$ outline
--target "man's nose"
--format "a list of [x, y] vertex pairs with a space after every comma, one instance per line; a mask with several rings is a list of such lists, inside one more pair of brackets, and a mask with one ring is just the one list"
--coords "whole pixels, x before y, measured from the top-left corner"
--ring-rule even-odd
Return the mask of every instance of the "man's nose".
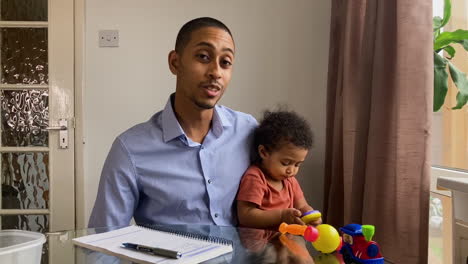
[[221, 72], [220, 65], [216, 62], [218, 61], [212, 61], [214, 62], [210, 63], [208, 74], [211, 80], [217, 80], [221, 78], [222, 77]]

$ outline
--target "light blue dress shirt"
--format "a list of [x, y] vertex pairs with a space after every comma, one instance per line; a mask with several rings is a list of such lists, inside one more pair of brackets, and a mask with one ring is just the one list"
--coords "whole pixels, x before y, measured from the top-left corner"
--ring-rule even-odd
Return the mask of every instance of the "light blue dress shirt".
[[254, 129], [258, 122], [250, 115], [232, 110], [222, 106], [215, 106], [211, 128], [201, 145], [186, 136], [176, 118], [172, 107], [171, 96], [163, 110], [157, 113], [147, 122], [134, 126], [116, 138], [105, 162], [100, 180], [96, 201], [89, 222], [89, 227], [116, 226], [128, 225], [133, 215], [137, 224], [200, 224], [237, 225], [237, 215], [233, 209], [236, 195], [241, 178], [250, 163], [249, 155]]

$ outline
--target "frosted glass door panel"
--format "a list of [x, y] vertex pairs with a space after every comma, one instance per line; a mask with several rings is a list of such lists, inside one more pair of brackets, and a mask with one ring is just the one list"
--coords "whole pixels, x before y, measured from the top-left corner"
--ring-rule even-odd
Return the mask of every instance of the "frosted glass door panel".
[[5, 215], [7, 216], [2, 216], [1, 220], [2, 224], [2, 229], [17, 229], [26, 230], [44, 233], [48, 231], [49, 215]]
[[28, 147], [33, 146], [48, 147], [48, 133], [46, 129], [49, 121], [48, 94], [48, 90], [2, 90], [0, 94], [1, 110], [1, 138], [2, 146], [15, 147]]
[[2, 196], [2, 209], [45, 209], [49, 208], [49, 174], [48, 170], [49, 164], [49, 154], [46, 152], [39, 152], [35, 153], [1, 153]]
[[0, 32], [1, 46], [1, 83], [6, 84], [22, 84], [41, 85], [48, 84], [48, 61], [47, 28], [2, 28]]
[[2, 0], [0, 6], [0, 20], [7, 21], [47, 21], [47, 0]]

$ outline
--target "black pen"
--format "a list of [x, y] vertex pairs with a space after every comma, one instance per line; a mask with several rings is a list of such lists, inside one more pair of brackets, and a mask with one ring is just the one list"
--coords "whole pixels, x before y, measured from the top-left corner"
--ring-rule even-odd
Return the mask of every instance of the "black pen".
[[130, 243], [122, 243], [122, 247], [135, 250], [138, 251], [148, 253], [155, 255], [167, 257], [177, 259], [181, 257], [183, 256], [180, 252], [161, 248], [155, 247], [151, 247], [143, 245], [136, 244]]

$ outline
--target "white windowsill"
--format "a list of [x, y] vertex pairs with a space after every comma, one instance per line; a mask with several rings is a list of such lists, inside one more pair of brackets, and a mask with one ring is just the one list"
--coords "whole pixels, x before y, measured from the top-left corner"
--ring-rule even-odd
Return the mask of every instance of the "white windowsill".
[[446, 177], [455, 178], [468, 179], [468, 173], [464, 171], [455, 170], [437, 167], [431, 167], [431, 182], [430, 191], [433, 192], [450, 197], [452, 196], [451, 192], [450, 190], [442, 189], [437, 187], [437, 179], [440, 177]]

